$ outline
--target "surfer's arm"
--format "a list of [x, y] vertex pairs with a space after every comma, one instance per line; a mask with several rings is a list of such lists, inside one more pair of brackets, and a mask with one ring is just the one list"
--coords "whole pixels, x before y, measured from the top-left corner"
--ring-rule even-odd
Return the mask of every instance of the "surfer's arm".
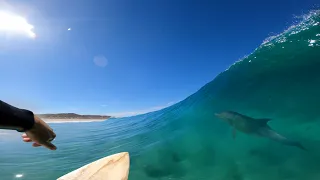
[[32, 111], [15, 107], [4, 102], [0, 100], [0, 128], [5, 129], [9, 129], [16, 130], [20, 132], [26, 132], [22, 135], [23, 141], [28, 142], [34, 142], [33, 145], [34, 147], [43, 146], [54, 151], [57, 147], [50, 142], [57, 136], [53, 131], [45, 122], [35, 115]]
[[35, 121], [34, 120], [34, 115], [32, 111], [27, 110], [18, 108], [8, 104], [0, 100], [0, 128], [3, 129], [9, 129], [16, 130], [20, 132], [26, 131], [31, 129], [34, 125]]

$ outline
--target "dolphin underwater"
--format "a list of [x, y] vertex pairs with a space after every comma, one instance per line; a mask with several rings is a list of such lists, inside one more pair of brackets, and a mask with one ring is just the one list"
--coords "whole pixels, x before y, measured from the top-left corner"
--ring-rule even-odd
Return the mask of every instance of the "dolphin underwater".
[[271, 120], [267, 118], [257, 119], [251, 117], [232, 111], [226, 111], [219, 113], [215, 113], [215, 117], [216, 116], [226, 122], [234, 129], [232, 131], [234, 139], [236, 136], [236, 132], [237, 130], [250, 135], [254, 135], [268, 138], [277, 142], [279, 142], [286, 145], [293, 146], [297, 147], [303, 150], [307, 150], [298, 142], [293, 140], [291, 140], [279, 134], [273, 130], [271, 128], [267, 123]]

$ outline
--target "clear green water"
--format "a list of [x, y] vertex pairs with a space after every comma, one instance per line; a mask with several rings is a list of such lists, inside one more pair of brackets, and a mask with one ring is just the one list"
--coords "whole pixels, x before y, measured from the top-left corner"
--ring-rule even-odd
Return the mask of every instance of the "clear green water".
[[[320, 180], [320, 45], [320, 11], [311, 13], [298, 25], [293, 27], [274, 38], [268, 40], [247, 57], [236, 63], [198, 91], [184, 100], [168, 108], [155, 112], [139, 116], [117, 119], [112, 119], [104, 122], [51, 124], [58, 135], [55, 142], [59, 149], [54, 152], [41, 148], [32, 148], [29, 144], [21, 143], [19, 133], [8, 131], [1, 131], [0, 140], [0, 177], [5, 180], [16, 179], [15, 174], [24, 174], [20, 179], [36, 180], [41, 179], [54, 179], [85, 164], [111, 154], [123, 151], [129, 151], [131, 156], [130, 180], [159, 180], [172, 179], [199, 180], [203, 179], [228, 180]], [[273, 118], [269, 125], [281, 134], [299, 141], [307, 148], [307, 152], [294, 147], [286, 146], [270, 140], [238, 133], [236, 139], [232, 138], [231, 130], [228, 125], [214, 117], [214, 113], [224, 110], [233, 110], [257, 118]]]

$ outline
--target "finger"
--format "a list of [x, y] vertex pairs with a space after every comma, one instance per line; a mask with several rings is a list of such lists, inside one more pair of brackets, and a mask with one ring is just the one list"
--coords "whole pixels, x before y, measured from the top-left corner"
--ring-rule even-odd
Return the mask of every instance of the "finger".
[[57, 149], [55, 145], [54, 145], [50, 142], [46, 142], [41, 144], [43, 145], [43, 146], [51, 150], [56, 150]]
[[23, 139], [24, 138], [27, 138], [28, 137], [26, 133], [22, 134]]
[[28, 138], [23, 138], [23, 141], [26, 142], [32, 142], [32, 140], [31, 139], [27, 137]]
[[37, 143], [33, 143], [32, 145], [33, 147], [37, 147], [41, 146], [41, 145]]

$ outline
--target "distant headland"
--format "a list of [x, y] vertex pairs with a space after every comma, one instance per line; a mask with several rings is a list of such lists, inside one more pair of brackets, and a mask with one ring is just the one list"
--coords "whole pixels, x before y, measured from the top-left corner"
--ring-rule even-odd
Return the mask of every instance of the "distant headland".
[[43, 119], [51, 121], [54, 120], [61, 120], [66, 121], [71, 120], [106, 120], [110, 118], [111, 118], [111, 116], [103, 115], [81, 115], [73, 113], [59, 113], [55, 114], [37, 114], [37, 116]]

